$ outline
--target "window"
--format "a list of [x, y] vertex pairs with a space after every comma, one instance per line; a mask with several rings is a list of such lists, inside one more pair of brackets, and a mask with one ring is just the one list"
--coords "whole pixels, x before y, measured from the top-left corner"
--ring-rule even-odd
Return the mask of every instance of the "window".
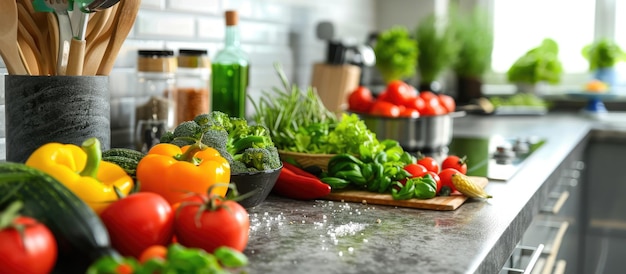
[[560, 86], [552, 89], [569, 89], [577, 87], [589, 79], [588, 62], [581, 54], [582, 48], [598, 37], [607, 36], [616, 40], [622, 47], [626, 49], [626, 1], [604, 0], [488, 0], [494, 29], [494, 47], [492, 57], [492, 71], [485, 78], [485, 82], [491, 86], [509, 84], [506, 80], [506, 72], [515, 61], [527, 51], [539, 45], [544, 38], [552, 38], [559, 44], [559, 58], [563, 64], [564, 72]]

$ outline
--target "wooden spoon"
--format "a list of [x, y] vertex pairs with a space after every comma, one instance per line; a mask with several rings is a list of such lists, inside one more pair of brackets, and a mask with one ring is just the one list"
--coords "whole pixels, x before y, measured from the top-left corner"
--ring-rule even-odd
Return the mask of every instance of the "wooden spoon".
[[[100, 21], [103, 26], [99, 27], [101, 30], [97, 36], [95, 34], [95, 30], [91, 32], [92, 36], [87, 37], [86, 51], [83, 68], [83, 75], [96, 75], [101, 62], [105, 54], [109, 39], [112, 34], [114, 17], [120, 4], [108, 8], [109, 12], [108, 20]], [[89, 37], [95, 38], [93, 40]]]
[[17, 75], [24, 75], [28, 74], [26, 67], [20, 57], [21, 56], [17, 40], [18, 36], [18, 18], [17, 5], [15, 1], [0, 1], [0, 53], [9, 73]]
[[115, 62], [120, 49], [127, 37], [134, 24], [141, 2], [140, 0], [124, 0], [117, 4], [118, 8], [115, 14], [112, 32], [112, 34], [108, 42], [104, 57], [103, 57], [97, 73], [99, 75], [109, 75]]

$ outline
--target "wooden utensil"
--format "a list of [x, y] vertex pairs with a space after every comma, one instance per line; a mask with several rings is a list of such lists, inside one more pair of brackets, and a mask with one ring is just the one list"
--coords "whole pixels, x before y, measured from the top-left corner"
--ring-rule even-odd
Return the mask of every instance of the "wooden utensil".
[[24, 61], [19, 57], [21, 56], [17, 40], [18, 36], [18, 18], [17, 5], [15, 1], [0, 1], [0, 53], [9, 73], [17, 75], [24, 75], [28, 74]]
[[112, 33], [107, 46], [104, 57], [103, 57], [97, 73], [99, 75], [108, 75], [112, 69], [120, 49], [133, 26], [141, 3], [141, 0], [124, 0], [117, 4], [118, 8], [114, 18]]
[[109, 15], [106, 20], [99, 21], [98, 24], [102, 24], [101, 30], [97, 36], [94, 29], [92, 35], [87, 37], [86, 53], [83, 68], [83, 75], [95, 75], [97, 72], [107, 47], [109, 39], [113, 31], [113, 27], [112, 27], [115, 15], [117, 12], [119, 4], [107, 9]]

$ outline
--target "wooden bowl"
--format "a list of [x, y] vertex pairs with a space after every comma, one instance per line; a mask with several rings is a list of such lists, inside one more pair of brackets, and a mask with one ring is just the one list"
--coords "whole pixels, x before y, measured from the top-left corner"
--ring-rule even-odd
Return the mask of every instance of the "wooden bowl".
[[329, 160], [337, 154], [314, 154], [294, 152], [279, 150], [279, 153], [281, 160], [289, 162], [288, 161], [289, 158], [299, 164], [300, 166], [305, 167], [316, 166], [320, 168], [324, 171], [327, 171], [328, 165]]

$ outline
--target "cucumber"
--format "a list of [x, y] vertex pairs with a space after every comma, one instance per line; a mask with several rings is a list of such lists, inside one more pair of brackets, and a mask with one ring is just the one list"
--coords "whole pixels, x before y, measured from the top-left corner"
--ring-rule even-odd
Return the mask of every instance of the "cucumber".
[[20, 163], [4, 162], [0, 164], [0, 208], [4, 208], [14, 200], [23, 200], [24, 206], [20, 214], [34, 218], [46, 225], [54, 235], [58, 245], [58, 258], [53, 273], [84, 273], [90, 264], [103, 256], [122, 257], [119, 253], [112, 248], [107, 230], [96, 213], [71, 191], [58, 181], [49, 175], [38, 170]]
[[102, 157], [104, 158], [112, 156], [117, 156], [126, 158], [137, 162], [141, 160], [145, 155], [145, 154], [139, 151], [131, 149], [125, 148], [112, 148], [103, 152], [102, 153]]
[[112, 148], [102, 153], [102, 160], [116, 164], [123, 168], [127, 174], [133, 178], [136, 182], [136, 169], [139, 162], [145, 155], [144, 153], [132, 149], [122, 148]]

